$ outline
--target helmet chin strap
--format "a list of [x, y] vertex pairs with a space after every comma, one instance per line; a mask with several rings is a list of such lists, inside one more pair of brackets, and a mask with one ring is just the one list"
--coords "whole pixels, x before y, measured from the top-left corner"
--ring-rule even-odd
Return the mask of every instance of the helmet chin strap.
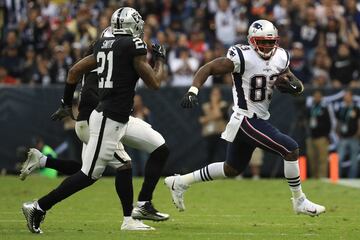
[[271, 58], [274, 54], [276, 50], [276, 48], [273, 48], [269, 53], [265, 53], [261, 51], [260, 50], [257, 46], [256, 52], [262, 57], [262, 58], [267, 59]]

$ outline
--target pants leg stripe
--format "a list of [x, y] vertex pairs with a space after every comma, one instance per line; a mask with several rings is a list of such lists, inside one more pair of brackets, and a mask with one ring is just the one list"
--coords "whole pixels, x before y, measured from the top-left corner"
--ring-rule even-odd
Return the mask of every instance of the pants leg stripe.
[[255, 132], [261, 136], [266, 139], [271, 143], [275, 145], [274, 148], [277, 146], [281, 152], [285, 152], [289, 153], [292, 151], [287, 150], [284, 146], [276, 142], [269, 137], [259, 131], [254, 127], [250, 124], [246, 117], [244, 119], [247, 125]]
[[282, 156], [284, 155], [280, 152], [268, 146], [255, 138], [250, 134], [245, 131], [241, 125], [240, 127], [245, 134], [249, 137], [254, 140], [268, 149], [272, 150], [272, 151], [276, 152]]
[[93, 159], [89, 172], [88, 176], [91, 177], [92, 174], [100, 151], [103, 135], [106, 121], [106, 117], [103, 117], [101, 125], [98, 139], [94, 155]]

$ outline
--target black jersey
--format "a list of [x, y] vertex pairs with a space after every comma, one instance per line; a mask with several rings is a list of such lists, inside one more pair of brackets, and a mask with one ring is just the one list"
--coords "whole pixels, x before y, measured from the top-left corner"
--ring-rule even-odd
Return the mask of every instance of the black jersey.
[[[85, 120], [88, 121], [92, 111], [97, 107], [99, 101], [98, 90], [98, 78], [97, 74], [96, 69], [88, 73], [83, 75], [82, 81], [82, 85], [80, 93], [80, 100], [78, 108], [79, 114], [77, 118], [77, 121], [81, 121]], [[92, 55], [93, 53], [94, 46], [95, 42], [89, 46], [89, 47], [85, 54], [85, 56]]]
[[82, 82], [82, 86], [80, 94], [80, 100], [78, 108], [79, 114], [77, 118], [77, 121], [89, 120], [91, 113], [97, 106], [99, 101], [98, 90], [98, 77], [96, 71], [91, 71], [93, 72], [88, 73], [83, 76]]
[[108, 37], [97, 40], [94, 46], [94, 55], [97, 61], [97, 72], [99, 80], [98, 85], [98, 90], [100, 103], [97, 109], [103, 111], [104, 116], [118, 122], [127, 123], [133, 104], [133, 100], [135, 93], [135, 86], [139, 77], [133, 65], [133, 61], [134, 57], [147, 54], [146, 44], [141, 39], [126, 35], [121, 35], [114, 37]]

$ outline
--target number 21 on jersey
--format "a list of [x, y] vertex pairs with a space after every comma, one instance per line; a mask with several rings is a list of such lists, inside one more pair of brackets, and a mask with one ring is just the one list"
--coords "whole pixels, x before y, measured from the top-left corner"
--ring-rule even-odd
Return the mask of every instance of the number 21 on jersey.
[[96, 56], [98, 64], [100, 61], [100, 67], [97, 68], [97, 73], [99, 77], [99, 83], [98, 87], [101, 88], [113, 88], [113, 81], [111, 80], [112, 76], [113, 68], [113, 51], [110, 51], [106, 54], [105, 52], [99, 51]]

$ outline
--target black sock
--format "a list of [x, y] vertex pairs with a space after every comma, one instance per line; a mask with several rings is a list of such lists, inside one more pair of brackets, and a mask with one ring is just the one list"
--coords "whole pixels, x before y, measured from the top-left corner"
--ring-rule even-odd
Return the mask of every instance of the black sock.
[[169, 150], [166, 144], [163, 144], [150, 154], [150, 156], [147, 162], [146, 161], [145, 172], [144, 181], [138, 199], [138, 201], [151, 201], [153, 192], [160, 177], [165, 164], [169, 154]]
[[133, 210], [133, 194], [132, 175], [132, 168], [128, 169], [117, 171], [115, 181], [115, 185], [117, 193], [120, 199], [122, 204], [123, 212], [124, 216], [131, 216], [132, 208]]
[[82, 164], [76, 161], [70, 160], [65, 160], [49, 157], [47, 157], [46, 163], [45, 167], [49, 168], [54, 169], [64, 174], [71, 175], [76, 173], [81, 170]]
[[58, 187], [46, 195], [38, 200], [38, 203], [41, 209], [45, 211], [49, 210], [52, 206], [65, 199], [75, 193], [93, 184], [96, 180], [94, 180], [84, 174], [84, 173], [80, 171], [73, 175], [72, 175], [64, 180]]

